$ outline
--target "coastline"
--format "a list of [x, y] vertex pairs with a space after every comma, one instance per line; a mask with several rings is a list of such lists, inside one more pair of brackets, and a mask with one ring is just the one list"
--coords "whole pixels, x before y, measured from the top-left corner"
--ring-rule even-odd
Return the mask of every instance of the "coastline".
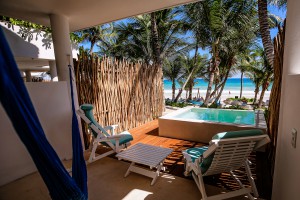
[[[240, 90], [230, 90], [230, 92], [229, 94], [229, 90], [224, 90], [222, 93], [221, 98], [221, 102], [227, 99], [228, 98], [233, 98], [240, 95]], [[250, 98], [254, 98], [254, 91], [249, 91], [245, 90], [247, 91], [243, 91], [242, 96], [243, 97]], [[164, 90], [164, 97], [165, 99], [170, 98], [171, 100], [172, 96], [172, 91], [170, 90]], [[270, 95], [270, 91], [266, 91], [264, 96], [263, 100], [265, 103], [268, 99], [269, 100]], [[206, 94], [206, 90], [199, 90], [200, 96], [201, 97], [205, 98]], [[192, 93], [192, 98], [197, 97], [198, 92], [199, 91], [194, 89]], [[186, 93], [187, 92], [183, 91], [181, 97], [181, 98], [186, 99]], [[179, 90], [176, 90], [175, 92], [175, 96], [177, 95]], [[260, 91], [257, 96], [258, 99], [260, 96]]]

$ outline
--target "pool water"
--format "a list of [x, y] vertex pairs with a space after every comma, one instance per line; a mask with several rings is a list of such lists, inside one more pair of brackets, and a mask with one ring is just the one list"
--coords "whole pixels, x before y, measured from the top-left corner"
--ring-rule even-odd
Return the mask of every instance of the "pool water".
[[255, 112], [253, 111], [247, 111], [233, 110], [219, 109], [199, 108], [193, 108], [189, 110], [180, 114], [176, 115], [175, 118], [188, 119], [202, 120], [216, 122], [230, 123], [239, 124], [254, 125], [255, 123]]

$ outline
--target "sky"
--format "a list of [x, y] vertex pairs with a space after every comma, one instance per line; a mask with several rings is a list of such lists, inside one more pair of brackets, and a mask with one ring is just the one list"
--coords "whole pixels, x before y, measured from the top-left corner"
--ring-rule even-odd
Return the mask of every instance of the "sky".
[[[273, 14], [280, 17], [282, 20], [286, 18], [286, 10], [285, 8], [281, 9], [276, 8], [278, 7], [272, 6], [268, 6], [268, 11]], [[271, 37], [272, 39], [276, 36], [278, 32], [277, 28], [274, 28], [270, 30]], [[88, 42], [84, 42], [79, 45], [82, 46], [85, 48], [90, 48], [90, 43]], [[200, 49], [199, 52], [199, 54], [203, 55], [205, 54], [209, 54], [209, 51], [207, 49], [205, 50]], [[238, 73], [234, 75], [233, 78], [237, 78], [240, 77], [240, 73]], [[95, 46], [94, 49], [94, 51], [96, 51], [98, 50], [97, 46]], [[194, 51], [192, 51], [191, 50], [190, 55], [193, 55], [194, 53]], [[261, 41], [258, 42], [262, 45]]]

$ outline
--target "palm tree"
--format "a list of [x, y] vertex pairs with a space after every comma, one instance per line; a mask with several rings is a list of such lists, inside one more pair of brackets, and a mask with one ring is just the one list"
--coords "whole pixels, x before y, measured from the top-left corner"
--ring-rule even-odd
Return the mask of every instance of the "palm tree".
[[182, 28], [183, 24], [180, 20], [177, 19], [179, 13], [174, 9], [165, 9], [167, 10], [160, 11], [150, 14], [140, 15], [134, 18], [130, 18], [127, 23], [123, 22], [116, 24], [116, 31], [118, 32], [119, 36], [117, 43], [121, 46], [119, 50], [124, 58], [134, 61], [142, 61], [146, 63], [151, 64], [158, 63], [160, 66], [165, 58], [174, 59], [179, 55], [188, 52], [190, 48], [188, 44], [183, 37], [181, 37], [184, 32]]
[[243, 84], [243, 79], [245, 72], [247, 72], [249, 70], [250, 64], [250, 58], [248, 53], [248, 55], [246, 54], [242, 54], [239, 59], [239, 62], [237, 66], [237, 69], [240, 71], [241, 75], [240, 82], [241, 80], [240, 94], [240, 98], [242, 98]]
[[263, 82], [263, 70], [260, 64], [257, 65], [252, 62], [250, 68], [249, 66], [249, 70], [246, 72], [246, 76], [250, 78], [250, 79], [255, 85], [255, 91], [254, 89], [255, 94], [254, 96], [253, 103], [256, 104], [257, 102], [257, 97], [260, 90], [260, 88]]
[[[201, 33], [205, 33], [205, 37], [200, 38], [200, 43], [206, 46], [210, 49], [211, 55], [210, 63], [208, 69], [209, 75], [208, 79], [209, 81], [206, 95], [204, 105], [207, 105], [211, 97], [212, 89], [213, 84], [219, 84], [220, 81], [219, 76], [219, 66], [222, 61], [220, 55], [222, 51], [226, 51], [227, 40], [231, 37], [230, 43], [235, 43], [235, 40], [240, 40], [242, 39], [234, 36], [233, 37], [230, 36], [234, 31], [236, 36], [236, 33], [240, 31], [244, 33], [243, 37], [247, 36], [246, 28], [253, 27], [254, 18], [256, 17], [255, 1], [240, 1], [232, 0], [228, 1], [220, 0], [215, 1], [213, 0], [207, 0], [196, 3], [197, 7], [196, 9], [201, 10], [196, 14], [200, 16], [197, 18], [200, 25], [198, 26], [202, 28]], [[202, 8], [203, 9], [198, 9], [198, 7]], [[235, 56], [231, 56], [232, 59]]]
[[[274, 53], [273, 44], [271, 40], [270, 32], [269, 19], [267, 7], [268, 3], [268, 0], [258, 0], [258, 13], [259, 21], [260, 33], [262, 40], [263, 46], [265, 50], [268, 63], [272, 66], [273, 65], [273, 61]], [[281, 8], [281, 7], [285, 7], [287, 3], [287, 0], [269, 0], [269, 3], [277, 6]]]
[[[208, 62], [207, 56], [202, 56], [204, 57], [198, 56], [196, 59], [197, 59], [196, 62], [194, 58], [187, 56], [183, 56], [185, 57], [181, 57], [180, 62], [184, 72], [181, 78], [183, 83], [183, 80], [185, 80], [184, 83], [182, 86], [182, 88], [187, 88], [189, 94], [187, 100], [191, 100], [192, 98], [192, 91], [195, 84], [197, 84], [196, 79], [196, 78], [203, 77], [205, 73], [205, 68]], [[188, 78], [188, 81], [185, 81], [187, 80]]]
[[265, 92], [267, 89], [272, 79], [273, 73], [272, 67], [270, 66], [268, 62], [266, 53], [262, 47], [258, 46], [257, 46], [251, 55], [253, 59], [251, 63], [250, 71], [253, 75], [249, 77], [252, 79], [256, 86], [255, 90], [255, 94], [254, 103], [255, 103], [259, 89], [261, 85], [262, 89], [258, 103], [258, 107], [260, 108], [261, 107]]
[[182, 69], [181, 64], [179, 58], [173, 61], [165, 60], [163, 67], [163, 73], [165, 78], [169, 79], [172, 83], [172, 102], [175, 98], [176, 82], [176, 80], [180, 77], [178, 76], [182, 73]]
[[97, 26], [90, 28], [77, 32], [75, 34], [82, 38], [80, 40], [90, 42], [90, 47], [89, 54], [91, 54], [93, 53], [93, 49], [96, 43], [100, 41], [104, 44], [106, 43], [106, 39], [109, 33], [112, 29], [111, 24], [106, 25], [98, 26]]

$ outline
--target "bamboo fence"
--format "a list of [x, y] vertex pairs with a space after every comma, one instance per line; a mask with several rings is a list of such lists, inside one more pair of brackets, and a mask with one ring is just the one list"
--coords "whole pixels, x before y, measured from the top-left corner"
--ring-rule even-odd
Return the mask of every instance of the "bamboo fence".
[[[115, 124], [119, 125], [116, 131], [124, 131], [141, 125], [162, 115], [164, 102], [163, 95], [162, 70], [160, 67], [147, 65], [140, 63], [131, 63], [124, 60], [121, 61], [107, 57], [103, 57], [91, 56], [85, 53], [81, 53], [78, 57], [78, 61], [74, 61], [76, 82], [78, 92], [79, 104], [89, 103], [94, 105], [94, 114], [95, 118], [101, 125], [105, 126]], [[87, 130], [83, 130], [85, 134]]]
[[271, 172], [273, 174], [275, 162], [275, 157], [277, 142], [278, 129], [279, 121], [280, 101], [281, 95], [281, 84], [282, 80], [283, 62], [284, 49], [285, 33], [285, 25], [281, 28], [281, 27], [277, 28], [279, 29], [278, 35], [274, 38], [274, 61], [273, 65], [274, 71], [274, 79], [272, 88], [270, 96], [269, 111], [268, 118], [267, 123], [268, 121], [268, 133], [270, 137], [271, 141], [270, 152], [270, 158], [272, 167]]

